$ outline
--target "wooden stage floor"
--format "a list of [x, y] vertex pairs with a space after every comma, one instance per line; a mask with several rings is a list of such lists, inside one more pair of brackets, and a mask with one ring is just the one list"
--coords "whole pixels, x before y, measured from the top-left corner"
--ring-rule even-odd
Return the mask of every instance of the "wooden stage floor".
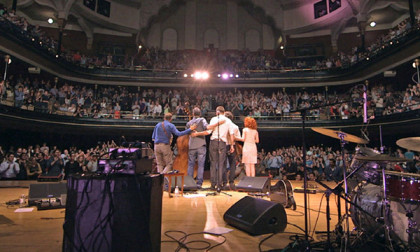
[[[269, 235], [252, 236], [226, 224], [223, 219], [224, 213], [235, 203], [248, 194], [247, 193], [227, 191], [231, 196], [220, 194], [216, 196], [196, 197], [189, 198], [185, 197], [177, 197], [169, 198], [166, 191], [163, 195], [161, 251], [175, 251], [178, 245], [173, 242], [163, 242], [171, 240], [164, 233], [168, 231], [181, 231], [187, 233], [195, 233], [217, 227], [232, 228], [231, 232], [225, 234], [226, 242], [210, 251], [259, 251], [259, 243]], [[32, 181], [0, 181], [0, 251], [58, 251], [62, 250], [63, 230], [63, 225], [65, 213], [65, 209], [60, 209], [37, 211], [36, 206], [32, 212], [22, 213], [14, 213], [18, 206], [6, 206], [7, 201], [18, 199], [21, 194], [29, 195], [29, 184], [38, 182]], [[313, 230], [320, 231], [326, 231], [326, 202], [323, 192], [309, 195], [309, 235], [313, 236], [315, 240], [326, 240], [325, 234], [321, 236], [313, 233]], [[291, 241], [289, 237], [296, 233], [305, 234], [295, 226], [288, 224], [284, 232], [275, 235], [263, 243], [261, 249], [264, 251], [280, 249], [286, 247]], [[304, 221], [304, 201], [303, 193], [295, 193], [295, 198], [297, 205], [297, 210], [286, 209], [288, 223], [294, 224], [303, 229], [305, 228]], [[209, 235], [193, 235], [189, 240], [205, 240], [214, 245], [224, 240], [222, 238]], [[332, 216], [331, 225], [333, 229], [337, 221], [336, 197], [332, 195], [330, 199]], [[302, 182], [292, 181], [294, 187], [302, 187]], [[181, 237], [180, 233], [170, 233], [175, 237]], [[205, 244], [189, 244], [195, 247], [200, 247]], [[204, 194], [211, 192], [204, 190], [197, 193]], [[205, 181], [204, 187], [209, 186], [209, 182]], [[319, 191], [325, 190], [318, 185]], [[333, 187], [335, 183], [326, 183]], [[341, 211], [344, 213], [344, 203]], [[349, 223], [352, 229], [351, 218]], [[320, 208], [321, 214], [317, 213]], [[270, 200], [267, 196], [263, 198]]]

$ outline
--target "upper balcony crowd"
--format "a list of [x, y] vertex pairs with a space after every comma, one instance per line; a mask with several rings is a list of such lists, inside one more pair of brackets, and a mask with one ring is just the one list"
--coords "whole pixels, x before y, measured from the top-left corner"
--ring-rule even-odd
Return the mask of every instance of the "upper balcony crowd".
[[[363, 87], [356, 87], [342, 91], [340, 89], [327, 91], [323, 88], [305, 89], [274, 88], [270, 89], [252, 89], [240, 88], [221, 90], [217, 89], [193, 88], [166, 88], [162, 89], [154, 88], [126, 87], [91, 85], [76, 83], [70, 83], [57, 78], [51, 79], [39, 79], [21, 75], [15, 76], [11, 74], [7, 80], [0, 82], [0, 98], [2, 103], [24, 109], [33, 110], [44, 113], [93, 118], [135, 119], [160, 118], [165, 112], [171, 112], [179, 118], [188, 117], [194, 107], [200, 107], [204, 116], [213, 112], [216, 106], [221, 105], [233, 113], [236, 118], [243, 116], [251, 116], [258, 119], [279, 120], [290, 120], [300, 116], [298, 110], [308, 109], [308, 119], [323, 120], [359, 118], [363, 117]], [[380, 83], [372, 83], [367, 89], [367, 101], [368, 115], [377, 117], [419, 109], [420, 105], [420, 84], [415, 85], [398, 83], [386, 86]]]
[[193, 71], [198, 67], [214, 72], [222, 72], [227, 71], [246, 75], [250, 72], [259, 71], [308, 70], [316, 70], [338, 68], [347, 68], [361, 61], [374, 57], [390, 48], [395, 47], [409, 35], [419, 31], [420, 14], [416, 18], [416, 22], [414, 26], [406, 19], [381, 36], [374, 42], [366, 46], [366, 51], [354, 46], [352, 52], [339, 52], [334, 56], [322, 59], [310, 58], [303, 60], [291, 60], [284, 57], [277, 57], [273, 51], [264, 51], [252, 52], [246, 49], [242, 50], [235, 50], [219, 51], [215, 49], [208, 49], [201, 51], [192, 50], [170, 51], [157, 48], [149, 48], [143, 47], [133, 55], [126, 54], [125, 56], [109, 54], [105, 55], [89, 55], [81, 53], [76, 48], [61, 48], [61, 52], [58, 56], [58, 43], [54, 38], [50, 37], [38, 26], [29, 24], [25, 18], [17, 15], [15, 11], [4, 8], [0, 10], [0, 27], [6, 32], [10, 32], [18, 38], [55, 57], [81, 67], [88, 68], [135, 69], [161, 71]]

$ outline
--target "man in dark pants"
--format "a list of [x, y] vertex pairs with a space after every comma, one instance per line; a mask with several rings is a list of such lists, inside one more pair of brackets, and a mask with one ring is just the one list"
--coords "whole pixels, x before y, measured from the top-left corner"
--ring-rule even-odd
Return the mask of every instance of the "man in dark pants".
[[[229, 182], [229, 186], [230, 190], [236, 190], [236, 187], [234, 181], [236, 174], [236, 165], [238, 157], [237, 154], [235, 141], [232, 142], [232, 138], [228, 136], [228, 144], [226, 148], [227, 154], [227, 161], [229, 165], [229, 174], [228, 178]], [[237, 138], [241, 138], [239, 127], [235, 124], [233, 122], [233, 118], [234, 120], [233, 114], [229, 111], [227, 111], [224, 115], [232, 121], [233, 139]], [[224, 178], [224, 182], [225, 184], [227, 177], [226, 179], [227, 175], [225, 172]], [[232, 152], [230, 147], [233, 146], [231, 145], [235, 146], [233, 151]]]
[[[231, 120], [224, 116], [225, 111], [223, 106], [218, 106], [216, 109], [216, 116], [211, 119], [210, 124], [212, 125], [217, 123], [221, 120], [225, 120], [225, 123], [217, 126], [212, 132], [209, 151], [210, 151], [210, 157], [211, 165], [210, 169], [211, 177], [211, 187], [216, 188], [219, 193], [222, 189], [223, 179], [223, 175], [226, 170], [226, 148], [227, 144], [228, 134], [229, 132], [231, 139], [231, 143], [235, 143], [233, 138], [234, 134]], [[234, 152], [234, 146], [232, 144], [229, 151]]]
[[[206, 119], [201, 117], [201, 111], [197, 106], [193, 110], [193, 119], [186, 124], [186, 129], [193, 125], [197, 125], [196, 131], [190, 135], [192, 136], [189, 140], [188, 163], [188, 175], [192, 177], [194, 176], [194, 167], [196, 159], [198, 164], [197, 179], [197, 187], [201, 189], [203, 181], [204, 168], [206, 156], [206, 142], [205, 135], [210, 134], [205, 130], [209, 129], [213, 129], [217, 125], [209, 125], [206, 120]], [[223, 123], [222, 121], [218, 124]]]

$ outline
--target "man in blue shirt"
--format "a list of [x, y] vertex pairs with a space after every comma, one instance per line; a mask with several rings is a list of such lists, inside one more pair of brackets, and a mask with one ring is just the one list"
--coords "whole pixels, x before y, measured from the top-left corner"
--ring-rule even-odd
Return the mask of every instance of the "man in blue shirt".
[[156, 158], [158, 173], [165, 173], [169, 172], [172, 168], [173, 161], [172, 152], [170, 146], [170, 142], [173, 134], [179, 136], [190, 134], [194, 130], [198, 127], [195, 124], [190, 126], [190, 128], [186, 130], [181, 132], [176, 129], [175, 125], [171, 123], [172, 119], [172, 114], [167, 112], [164, 116], [164, 121], [156, 125], [153, 132], [152, 137], [153, 142], [154, 140], [154, 150]]

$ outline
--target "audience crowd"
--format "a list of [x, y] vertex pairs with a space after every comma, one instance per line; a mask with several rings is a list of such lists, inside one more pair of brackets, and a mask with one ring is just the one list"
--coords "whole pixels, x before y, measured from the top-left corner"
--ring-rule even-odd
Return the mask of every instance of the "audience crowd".
[[[311, 90], [303, 89], [295, 91], [287, 89], [244, 89], [239, 88], [222, 90], [218, 89], [186, 88], [166, 88], [162, 89], [125, 87], [77, 84], [65, 82], [61, 83], [57, 78], [51, 80], [9, 75], [7, 81], [0, 81], [0, 100], [11, 102], [15, 107], [53, 114], [67, 115], [79, 117], [102, 118], [123, 118], [138, 119], [160, 117], [166, 112], [170, 112], [179, 117], [187, 117], [194, 107], [200, 107], [204, 116], [213, 111], [220, 104], [233, 113], [235, 117], [250, 116], [260, 119], [275, 120], [286, 120], [299, 118], [299, 114], [292, 112], [307, 107], [309, 119], [320, 119], [324, 120], [357, 118], [363, 116], [363, 87], [358, 87], [343, 91], [332, 91], [328, 92], [320, 88]], [[408, 84], [405, 91], [394, 90], [394, 88], [402, 88], [392, 85], [372, 84], [367, 91], [367, 99], [368, 115], [377, 117], [419, 109], [420, 105], [420, 84], [414, 85]]]
[[[310, 57], [306, 60], [281, 59], [275, 55], [274, 51], [262, 51], [252, 52], [246, 49], [221, 51], [210, 48], [202, 51], [188, 50], [169, 51], [153, 47], [139, 49], [135, 55], [116, 55], [109, 53], [103, 53], [99, 55], [85, 55], [72, 48], [61, 48], [59, 57], [82, 67], [104, 67], [133, 69], [135, 66], [141, 69], [156, 70], [188, 70], [192, 71], [198, 67], [209, 69], [213, 72], [222, 72], [227, 71], [235, 73], [242, 73], [245, 77], [251, 71], [265, 71], [295, 69], [308, 69], [312, 70], [336, 68], [347, 68], [359, 62], [372, 57], [391, 47], [395, 46], [408, 34], [418, 30], [419, 17], [417, 16], [417, 22], [413, 28], [409, 19], [405, 19], [380, 37], [365, 49], [356, 47], [350, 52], [340, 52], [335, 56], [321, 60], [316, 57]], [[23, 17], [18, 16], [15, 11], [4, 8], [0, 10], [0, 25], [14, 31], [15, 35], [20, 35], [26, 40], [31, 41], [41, 48], [56, 56], [58, 52], [58, 41], [46, 35], [38, 25], [32, 25]]]
[[[109, 149], [119, 147], [113, 140], [108, 142], [101, 142], [95, 147], [83, 150], [74, 146], [60, 150], [57, 146], [50, 147], [46, 144], [24, 147], [19, 147], [15, 148], [12, 146], [6, 151], [0, 145], [0, 179], [37, 179], [39, 175], [52, 176], [56, 176], [61, 174], [63, 178], [67, 178], [68, 175], [78, 173], [93, 173], [98, 172], [98, 160], [109, 158]], [[256, 173], [262, 176], [270, 176], [277, 179], [302, 180], [304, 172], [302, 147], [290, 146], [288, 147], [280, 147], [271, 151], [267, 152], [262, 148], [258, 154], [258, 162], [256, 168]], [[342, 168], [345, 162], [348, 174], [355, 168], [352, 162], [357, 153], [354, 151], [345, 151], [344, 157], [345, 161], [344, 163], [342, 159], [342, 154], [340, 150], [334, 150], [330, 147], [322, 146], [312, 146], [307, 149], [306, 156], [307, 178], [312, 181], [317, 180], [338, 181], [342, 181]], [[394, 152], [390, 152], [391, 156], [406, 158], [413, 161], [405, 163], [393, 164], [387, 168], [391, 169], [413, 173], [420, 173], [420, 158], [419, 153], [414, 153], [410, 151], [403, 152], [403, 149], [398, 149]]]
[[[339, 181], [343, 180], [343, 166], [345, 163], [347, 174], [348, 174], [357, 167], [354, 164], [354, 156], [361, 155], [361, 151], [345, 151], [343, 163], [343, 156], [340, 150], [334, 150], [330, 147], [322, 146], [311, 146], [306, 153], [306, 163], [308, 179], [312, 181], [316, 180]], [[262, 148], [258, 155], [258, 170], [260, 174], [264, 174], [279, 179], [302, 180], [304, 176], [303, 155], [301, 147], [292, 146], [288, 147], [280, 147], [274, 150], [266, 152]], [[398, 149], [395, 151], [390, 151], [390, 156], [405, 158], [412, 161], [405, 163], [393, 163], [388, 165], [387, 169], [407, 172], [412, 173], [420, 173], [420, 157], [419, 153], [414, 153], [408, 150], [404, 153], [402, 149]], [[379, 150], [373, 149], [370, 152], [379, 154]]]

